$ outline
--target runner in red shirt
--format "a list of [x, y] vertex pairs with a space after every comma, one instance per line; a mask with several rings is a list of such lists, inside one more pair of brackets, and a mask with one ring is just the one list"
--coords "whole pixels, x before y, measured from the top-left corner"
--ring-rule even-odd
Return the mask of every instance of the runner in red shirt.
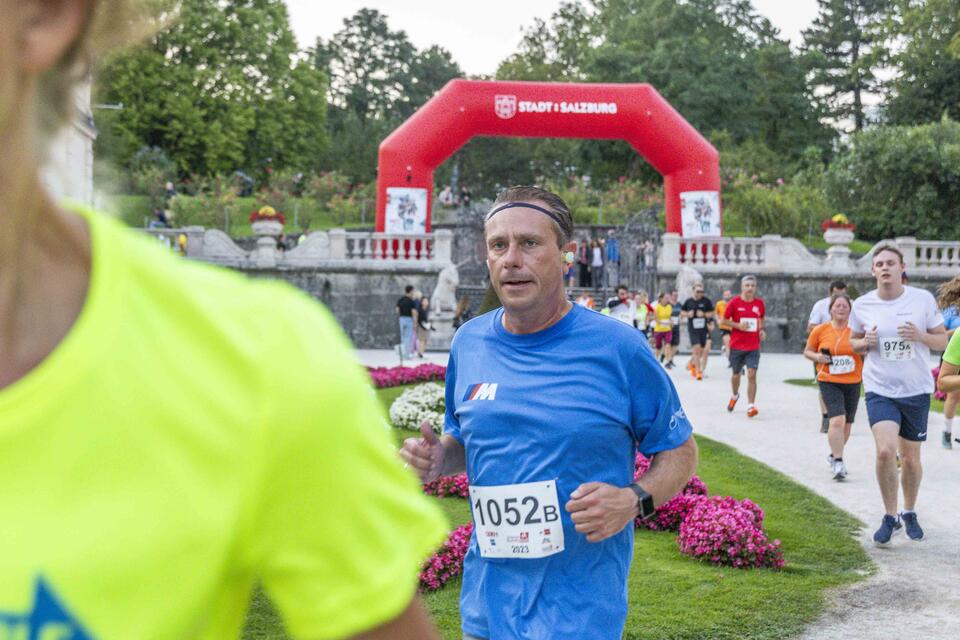
[[754, 417], [759, 413], [755, 405], [757, 385], [756, 374], [760, 357], [760, 345], [765, 336], [764, 326], [765, 308], [763, 300], [756, 296], [757, 281], [753, 275], [746, 275], [741, 280], [741, 294], [731, 299], [725, 310], [720, 326], [731, 330], [729, 361], [732, 372], [731, 380], [732, 394], [727, 406], [727, 411], [732, 412], [739, 398], [740, 381], [744, 366], [746, 366], [748, 382], [747, 390], [748, 398], [747, 417]]

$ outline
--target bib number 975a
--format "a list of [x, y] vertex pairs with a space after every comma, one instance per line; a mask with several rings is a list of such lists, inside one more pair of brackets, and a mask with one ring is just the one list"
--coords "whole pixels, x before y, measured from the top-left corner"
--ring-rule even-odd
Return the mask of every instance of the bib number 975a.
[[563, 551], [563, 534], [560, 509], [555, 480], [550, 481], [496, 486], [470, 486], [471, 509], [479, 548], [482, 557], [497, 558], [539, 558]]
[[882, 359], [889, 361], [903, 361], [912, 360], [914, 356], [913, 342], [896, 338], [882, 338], [879, 340]]

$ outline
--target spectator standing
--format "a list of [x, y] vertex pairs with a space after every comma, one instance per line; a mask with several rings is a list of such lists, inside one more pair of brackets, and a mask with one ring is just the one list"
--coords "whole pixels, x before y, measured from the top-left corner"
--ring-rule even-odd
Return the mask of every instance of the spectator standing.
[[607, 286], [613, 286], [619, 279], [619, 272], [621, 256], [620, 252], [619, 243], [612, 229], [608, 231], [608, 238], [606, 239], [605, 256], [605, 275], [607, 279]]
[[600, 240], [594, 239], [591, 245], [591, 270], [594, 289], [602, 289], [604, 281], [604, 272], [603, 249]]
[[396, 305], [396, 311], [399, 319], [401, 356], [410, 360], [413, 356], [411, 346], [415, 333], [414, 329], [417, 316], [417, 306], [413, 296], [416, 288], [412, 285], [405, 286], [405, 295], [399, 299]]
[[416, 331], [418, 343], [417, 353], [418, 357], [423, 358], [425, 353], [429, 335], [433, 328], [430, 322], [430, 299], [425, 295], [420, 298], [417, 311], [418, 311], [417, 324]]

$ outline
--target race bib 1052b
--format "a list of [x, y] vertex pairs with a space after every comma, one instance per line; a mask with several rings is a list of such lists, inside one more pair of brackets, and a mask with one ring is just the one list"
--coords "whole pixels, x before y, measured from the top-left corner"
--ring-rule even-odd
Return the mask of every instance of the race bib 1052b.
[[561, 552], [564, 548], [564, 541], [560, 509], [555, 480], [550, 481], [494, 486], [470, 486], [470, 498], [476, 536], [481, 556], [487, 558], [541, 558]]

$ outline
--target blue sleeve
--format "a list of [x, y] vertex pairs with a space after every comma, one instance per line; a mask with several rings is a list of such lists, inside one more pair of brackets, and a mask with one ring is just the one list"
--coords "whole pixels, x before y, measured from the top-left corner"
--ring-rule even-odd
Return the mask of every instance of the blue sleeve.
[[451, 436], [463, 445], [463, 439], [460, 432], [460, 425], [456, 413], [457, 408], [456, 403], [456, 348], [452, 347], [448, 360], [445, 381], [445, 407], [444, 434]]
[[648, 456], [655, 453], [676, 448], [685, 443], [692, 433], [693, 429], [682, 407], [676, 390], [669, 377], [656, 360], [650, 349], [641, 344], [628, 363], [627, 381], [630, 388], [632, 431], [641, 453]]
[[959, 324], [960, 326], [960, 316], [958, 316], [958, 311], [955, 306], [951, 306], [941, 312], [947, 330], [951, 330], [956, 329]]

